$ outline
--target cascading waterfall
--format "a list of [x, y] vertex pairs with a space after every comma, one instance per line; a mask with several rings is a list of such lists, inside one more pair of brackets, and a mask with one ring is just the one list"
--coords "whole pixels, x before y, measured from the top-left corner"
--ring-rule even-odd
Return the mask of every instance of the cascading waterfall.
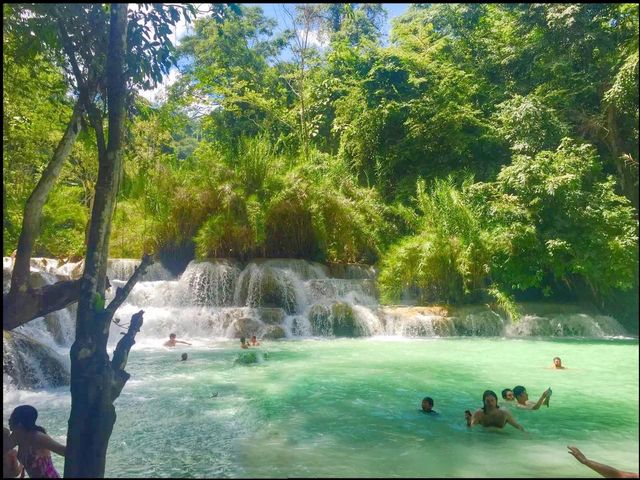
[[[378, 302], [374, 268], [366, 266], [327, 266], [300, 259], [261, 259], [243, 263], [227, 259], [191, 261], [181, 276], [174, 277], [159, 264], [154, 264], [135, 286], [125, 302], [116, 313], [111, 327], [110, 346], [114, 346], [133, 314], [142, 308], [145, 312], [143, 328], [136, 339], [139, 348], [156, 347], [173, 332], [181, 339], [200, 343], [215, 339], [256, 336], [266, 338], [398, 336], [413, 337], [484, 336], [596, 337], [623, 336], [627, 333], [615, 319], [577, 305], [549, 304], [520, 304], [524, 316], [519, 322], [511, 323], [487, 306], [435, 307], [409, 305], [381, 306]], [[4, 364], [5, 377], [12, 364], [15, 368], [49, 358], [48, 368], [31, 368], [31, 387], [47, 385], [47, 377], [57, 364], [68, 369], [68, 351], [74, 339], [76, 305], [34, 320], [5, 335]], [[82, 262], [61, 264], [58, 260], [32, 259], [31, 270], [42, 285], [69, 278], [78, 278], [82, 272]], [[113, 288], [107, 291], [107, 303], [112, 299], [117, 287], [124, 285], [140, 261], [132, 259], [110, 259], [107, 271]], [[13, 259], [5, 257], [3, 261], [3, 289], [8, 291]], [[27, 351], [22, 355], [13, 345], [18, 340]], [[7, 339], [15, 331], [17, 339]]]

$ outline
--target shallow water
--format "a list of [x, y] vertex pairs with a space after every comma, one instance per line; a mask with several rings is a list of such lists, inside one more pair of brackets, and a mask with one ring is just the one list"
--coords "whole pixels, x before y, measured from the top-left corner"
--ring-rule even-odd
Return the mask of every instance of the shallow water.
[[[142, 342], [132, 349], [127, 370], [132, 376], [115, 405], [118, 417], [108, 451], [106, 476], [127, 477], [600, 477], [568, 454], [566, 445], [577, 445], [588, 457], [624, 470], [638, 471], [639, 422], [638, 403], [638, 339], [546, 339], [452, 338], [417, 339], [378, 337], [358, 339], [311, 339], [264, 342], [256, 351], [268, 352], [267, 359], [249, 366], [235, 362], [241, 352], [236, 341], [196, 341], [194, 346], [170, 349]], [[550, 405], [535, 412], [509, 408], [528, 432], [524, 434], [508, 425], [502, 430], [467, 429], [464, 422], [463, 410], [479, 408], [484, 389], [500, 390], [522, 383], [534, 401], [550, 385], [553, 389]], [[60, 441], [64, 441], [71, 400], [67, 388], [31, 392], [4, 389], [3, 424], [14, 407], [29, 402], [40, 411], [39, 423]], [[439, 416], [434, 418], [419, 412], [421, 398], [427, 395], [433, 397]], [[569, 369], [561, 371], [546, 369], [557, 354]], [[54, 455], [54, 463], [61, 473], [64, 459]], [[188, 362], [177, 361], [183, 351], [189, 354]]]

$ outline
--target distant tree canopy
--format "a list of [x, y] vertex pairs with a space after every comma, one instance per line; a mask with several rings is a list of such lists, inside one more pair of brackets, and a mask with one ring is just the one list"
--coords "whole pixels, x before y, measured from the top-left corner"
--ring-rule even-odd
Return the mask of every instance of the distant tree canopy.
[[[411, 4], [405, 14], [393, 19], [388, 44], [381, 33], [386, 12], [381, 4], [289, 4], [283, 30], [258, 7], [238, 5], [199, 19], [179, 47], [181, 76], [158, 105], [137, 97], [127, 138], [124, 175], [112, 229], [111, 256], [139, 257], [143, 250], [156, 249], [166, 256], [300, 257], [324, 261], [377, 263], [381, 268], [381, 289], [387, 301], [396, 301], [404, 288], [415, 289], [424, 301], [465, 301], [486, 296], [504, 301], [528, 295], [605, 300], [637, 289], [638, 135], [638, 4]], [[64, 82], [65, 73], [54, 53], [45, 50], [26, 57], [27, 39], [5, 21], [3, 40], [4, 253], [15, 249], [24, 202], [72, 107]], [[48, 255], [76, 255], [84, 249], [84, 227], [95, 181], [94, 139], [87, 132], [79, 138], [46, 207], [37, 252]], [[2, 7], [6, 19], [16, 14], [11, 6]]]

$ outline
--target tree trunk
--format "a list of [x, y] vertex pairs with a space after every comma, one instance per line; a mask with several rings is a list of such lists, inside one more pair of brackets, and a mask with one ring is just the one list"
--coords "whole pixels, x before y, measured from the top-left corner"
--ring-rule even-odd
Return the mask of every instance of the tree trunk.
[[[113, 402], [120, 392], [128, 376], [122, 369], [126, 361], [112, 368], [106, 349], [112, 315], [126, 296], [118, 295], [107, 309], [103, 309], [110, 228], [122, 170], [122, 147], [124, 134], [126, 86], [125, 67], [127, 22], [127, 4], [111, 4], [109, 46], [106, 69], [109, 137], [107, 150], [99, 153], [99, 168], [91, 220], [84, 271], [82, 279], [76, 326], [76, 338], [70, 352], [71, 362], [71, 412], [68, 425], [67, 448], [64, 477], [104, 477], [106, 453], [116, 416]], [[146, 257], [127, 284], [134, 282], [150, 261], [150, 257]], [[129, 347], [133, 344], [131, 335]]]
[[[35, 242], [39, 233], [42, 209], [52, 188], [60, 173], [63, 165], [71, 150], [80, 131], [80, 121], [82, 113], [82, 106], [79, 100], [74, 107], [72, 115], [66, 130], [38, 183], [29, 198], [25, 206], [20, 235], [11, 280], [10, 292], [3, 296], [3, 328], [8, 331], [33, 319], [55, 310], [65, 307], [78, 299], [79, 290], [73, 282], [63, 282], [61, 286], [52, 285], [34, 289], [30, 287], [30, 262]], [[43, 298], [55, 299], [56, 308], [50, 308], [41, 302]]]

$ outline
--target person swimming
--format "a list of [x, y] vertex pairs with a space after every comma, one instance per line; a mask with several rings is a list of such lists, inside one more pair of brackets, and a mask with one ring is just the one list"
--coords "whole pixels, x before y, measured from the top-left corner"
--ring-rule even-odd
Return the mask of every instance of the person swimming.
[[506, 401], [513, 401], [515, 398], [512, 390], [507, 388], [506, 388], [502, 390], [501, 394], [502, 398]]
[[534, 410], [538, 410], [543, 403], [549, 408], [549, 400], [552, 393], [551, 387], [545, 390], [536, 403], [528, 399], [528, 394], [524, 386], [519, 385], [513, 388], [513, 394], [517, 401], [515, 405], [520, 408], [525, 409]]
[[247, 349], [249, 348], [249, 344], [246, 342], [246, 338], [245, 337], [241, 337], [240, 340], [241, 344], [241, 348], [243, 349]]
[[424, 397], [421, 403], [421, 407], [423, 412], [429, 414], [433, 414], [438, 415], [438, 411], [437, 413], [434, 409], [433, 411], [434, 402], [432, 398], [428, 396]]
[[192, 344], [184, 341], [178, 340], [177, 341], [176, 334], [174, 333], [170, 333], [169, 338], [170, 339], [163, 344], [163, 345], [167, 347], [175, 347], [177, 343], [181, 343], [183, 344], [190, 345]]
[[502, 409], [498, 406], [498, 399], [496, 393], [490, 390], [486, 390], [483, 394], [482, 399], [483, 403], [483, 407], [479, 409], [473, 414], [468, 410], [465, 411], [465, 417], [468, 428], [478, 424], [484, 427], [492, 427], [503, 428], [508, 423], [521, 431], [525, 431], [523, 427], [517, 423], [508, 410]]

